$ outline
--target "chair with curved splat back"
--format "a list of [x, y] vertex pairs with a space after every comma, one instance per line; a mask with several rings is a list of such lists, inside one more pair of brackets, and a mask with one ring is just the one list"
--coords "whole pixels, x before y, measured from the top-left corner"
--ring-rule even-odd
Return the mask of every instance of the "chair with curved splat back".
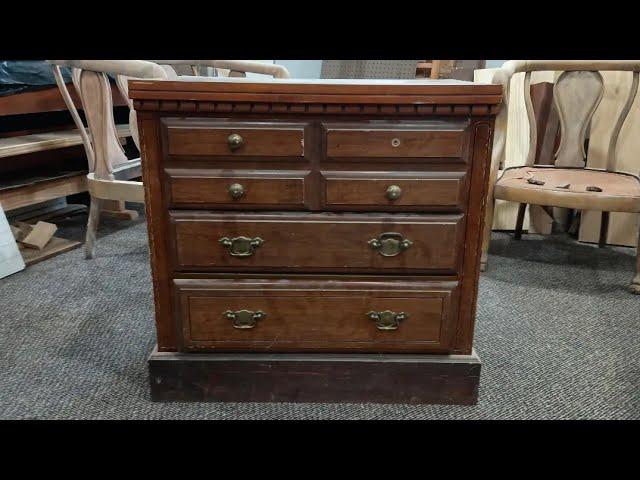
[[[605, 246], [610, 212], [623, 212], [640, 213], [640, 179], [637, 175], [616, 170], [617, 150], [620, 133], [637, 94], [640, 68], [640, 61], [509, 61], [493, 73], [493, 83], [503, 84], [505, 91], [505, 98], [496, 122], [482, 255], [482, 270], [486, 268], [495, 199], [519, 202], [515, 239], [521, 238], [524, 215], [528, 204], [535, 205], [602, 212], [600, 247]], [[586, 168], [585, 138], [588, 126], [602, 98], [604, 89], [601, 71], [632, 71], [632, 83], [627, 100], [620, 113], [611, 135], [605, 169]], [[552, 165], [534, 165], [537, 141], [536, 125], [530, 93], [530, 81], [532, 71], [562, 71], [554, 86], [554, 100], [559, 113], [561, 129], [561, 140]], [[519, 72], [525, 72], [524, 87], [525, 103], [530, 127], [529, 152], [525, 166], [506, 169], [500, 178], [496, 179], [505, 149], [509, 84], [512, 76]], [[637, 272], [629, 288], [633, 293], [640, 294], [640, 255], [638, 255]]]
[[[136, 116], [132, 101], [128, 99], [127, 78], [141, 78], [167, 80], [177, 80], [192, 78], [178, 75], [173, 67], [180, 66], [190, 66], [194, 74], [198, 74], [198, 67], [209, 67], [219, 76], [242, 77], [248, 72], [266, 75], [276, 78], [289, 78], [288, 71], [283, 66], [252, 61], [220, 60], [162, 60], [153, 62], [136, 60], [50, 60], [58, 86], [75, 123], [81, 134], [89, 165], [87, 179], [91, 202], [87, 227], [85, 248], [86, 258], [93, 258], [101, 207], [106, 202], [144, 202], [143, 184], [130, 179], [140, 175], [140, 158], [129, 160], [125, 154], [116, 134], [113, 112], [113, 104], [107, 74], [115, 76], [118, 87], [129, 103], [131, 133], [135, 144], [139, 148]], [[71, 68], [74, 87], [81, 101], [88, 127], [87, 132], [59, 71], [61, 66]]]

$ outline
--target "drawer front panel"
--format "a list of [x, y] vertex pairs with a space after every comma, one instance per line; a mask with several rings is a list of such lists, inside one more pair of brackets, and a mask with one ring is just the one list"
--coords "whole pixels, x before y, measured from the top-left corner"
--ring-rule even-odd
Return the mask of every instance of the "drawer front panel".
[[467, 133], [463, 125], [458, 127], [444, 126], [440, 128], [428, 125], [400, 125], [392, 124], [382, 125], [378, 124], [366, 125], [329, 125], [325, 125], [326, 131], [326, 146], [327, 156], [331, 158], [358, 157], [417, 158], [437, 157], [442, 158], [460, 158], [464, 156], [465, 146], [467, 142]]
[[272, 157], [304, 157], [304, 124], [300, 124], [268, 122], [230, 122], [206, 120], [172, 120], [167, 122], [166, 130], [167, 144], [167, 154], [172, 155], [195, 156], [227, 156], [240, 157], [249, 156]]
[[241, 271], [370, 272], [395, 273], [409, 272], [454, 273], [459, 270], [461, 246], [463, 241], [463, 215], [397, 215], [283, 214], [247, 215], [171, 212], [173, 235], [175, 267], [180, 270]]
[[466, 196], [466, 182], [465, 173], [461, 172], [457, 173], [421, 173], [413, 175], [407, 174], [396, 175], [392, 177], [374, 176], [370, 173], [325, 172], [326, 205], [330, 208], [371, 207], [383, 207], [390, 210], [400, 210], [412, 207], [427, 209], [431, 207], [440, 207], [458, 210], [463, 210]]
[[189, 280], [179, 279], [174, 281], [185, 350], [258, 350], [281, 351], [321, 349], [326, 350], [425, 351], [446, 351], [451, 336], [456, 310], [455, 300], [457, 289], [457, 282], [385, 282], [277, 280]]
[[305, 203], [305, 176], [308, 172], [301, 171], [259, 172], [260, 171], [243, 173], [239, 171], [229, 173], [218, 170], [168, 169], [164, 171], [167, 176], [169, 200], [170, 205], [203, 207], [212, 206], [239, 207], [286, 207], [303, 208]]

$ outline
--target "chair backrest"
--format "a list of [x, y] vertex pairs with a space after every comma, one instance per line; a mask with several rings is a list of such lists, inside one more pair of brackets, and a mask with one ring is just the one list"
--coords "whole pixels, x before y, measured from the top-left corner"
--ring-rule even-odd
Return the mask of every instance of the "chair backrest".
[[[64, 100], [81, 135], [89, 164], [89, 170], [96, 178], [113, 179], [113, 170], [128, 160], [118, 138], [113, 115], [113, 103], [110, 84], [107, 74], [115, 75], [118, 85], [131, 107], [126, 91], [126, 78], [168, 79], [166, 71], [158, 65], [150, 62], [131, 60], [50, 60], [56, 81]], [[74, 87], [80, 99], [87, 123], [89, 133], [87, 133], [75, 105], [63, 80], [60, 69], [61, 65], [70, 68]], [[134, 141], [138, 146], [137, 124], [134, 110], [130, 108], [130, 127]]]
[[[129, 122], [131, 133], [135, 143], [139, 147], [136, 113], [128, 96], [127, 80], [131, 78], [139, 78], [169, 80], [177, 80], [181, 79], [173, 67], [187, 65], [191, 67], [192, 73], [197, 74], [199, 66], [210, 67], [216, 75], [220, 73], [237, 77], [247, 71], [254, 72], [278, 78], [288, 78], [289, 74], [286, 68], [279, 65], [268, 64], [246, 61], [224, 60], [168, 60], [152, 61], [130, 60], [48, 60], [52, 65], [55, 78], [64, 100], [82, 137], [89, 165], [89, 172], [99, 179], [114, 179], [113, 172], [120, 165], [129, 161], [126, 156], [117, 135], [113, 113], [113, 104], [108, 74], [115, 76], [117, 86], [129, 105]], [[61, 66], [70, 68], [74, 87], [81, 101], [88, 127], [88, 135], [60, 71]]]
[[[606, 171], [616, 171], [617, 150], [622, 128], [637, 95], [640, 69], [640, 61], [584, 61], [580, 60], [570, 61], [544, 60], [540, 61], [507, 61], [494, 76], [494, 83], [502, 83], [505, 88], [505, 96], [500, 116], [506, 117], [510, 81], [513, 74], [524, 72], [524, 98], [529, 125], [529, 147], [526, 165], [533, 165], [535, 161], [538, 136], [530, 89], [532, 71], [550, 71], [561, 72], [554, 84], [554, 101], [560, 118], [561, 141], [554, 155], [554, 164], [558, 167], [573, 167], [582, 168], [586, 166], [587, 154], [584, 147], [587, 133], [592, 119], [603, 97], [604, 85], [601, 71], [625, 71], [632, 72], [632, 84], [625, 103], [617, 119], [610, 138], [606, 166]], [[497, 133], [494, 151], [494, 161], [500, 161], [504, 151], [506, 132]], [[506, 118], [498, 118], [496, 128], [506, 128]]]

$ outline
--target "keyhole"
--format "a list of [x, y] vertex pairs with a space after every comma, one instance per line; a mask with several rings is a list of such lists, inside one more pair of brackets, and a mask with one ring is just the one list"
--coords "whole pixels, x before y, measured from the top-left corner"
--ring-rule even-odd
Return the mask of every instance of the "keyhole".
[[391, 145], [394, 147], [396, 147], [400, 146], [400, 142], [401, 143], [399, 138], [393, 138], [391, 141]]

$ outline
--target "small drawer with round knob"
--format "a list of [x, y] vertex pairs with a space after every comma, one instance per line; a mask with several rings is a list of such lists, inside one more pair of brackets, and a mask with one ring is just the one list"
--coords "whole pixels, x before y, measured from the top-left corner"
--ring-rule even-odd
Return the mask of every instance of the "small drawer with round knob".
[[242, 159], [244, 157], [262, 158], [285, 157], [304, 157], [304, 143], [305, 123], [248, 121], [244, 122], [230, 122], [222, 120], [204, 119], [171, 119], [164, 119], [166, 131], [166, 153], [173, 157], [229, 157]]
[[245, 174], [239, 170], [234, 173], [211, 169], [166, 169], [169, 197], [171, 205], [180, 208], [217, 208], [221, 207], [233, 209], [267, 209], [272, 208], [295, 209], [305, 209], [305, 177], [308, 172], [302, 171], [282, 171], [278, 172], [264, 171], [253, 171]]
[[328, 159], [350, 159], [363, 158], [430, 159], [441, 162], [464, 162], [464, 156], [468, 141], [467, 123], [463, 122], [450, 121], [445, 123], [441, 122], [400, 123], [392, 124], [382, 122], [338, 123], [327, 122], [323, 124], [326, 141], [326, 155]]
[[398, 173], [393, 176], [386, 177], [367, 172], [324, 171], [323, 175], [325, 180], [325, 196], [327, 209], [338, 210], [441, 211], [463, 211], [466, 197], [466, 172], [430, 172]]

